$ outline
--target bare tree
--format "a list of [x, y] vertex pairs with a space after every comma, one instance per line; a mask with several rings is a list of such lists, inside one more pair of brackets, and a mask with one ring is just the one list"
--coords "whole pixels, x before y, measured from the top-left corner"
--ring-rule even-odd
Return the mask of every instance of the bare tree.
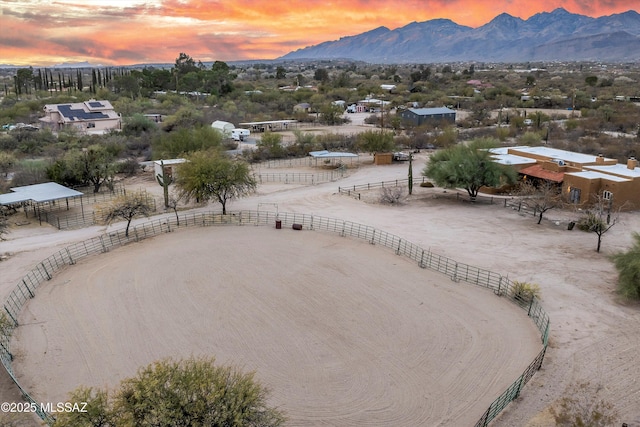
[[517, 196], [521, 197], [522, 204], [532, 210], [538, 215], [538, 220], [537, 224], [541, 224], [544, 214], [549, 210], [562, 206], [561, 189], [554, 183], [547, 181], [543, 181], [537, 185], [530, 181], [521, 181], [517, 192]]
[[619, 217], [619, 213], [623, 206], [612, 212], [613, 204], [613, 199], [604, 199], [603, 195], [597, 195], [595, 198], [596, 201], [591, 209], [587, 210], [584, 217], [578, 223], [580, 229], [586, 231], [595, 233], [598, 238], [596, 251], [599, 252], [601, 247], [602, 238], [618, 221]]
[[176, 218], [176, 225], [180, 227], [180, 222], [178, 213], [177, 208], [182, 198], [180, 194], [181, 193], [175, 193], [176, 192], [173, 193], [167, 197], [167, 207], [172, 209], [174, 211]]
[[128, 237], [130, 224], [133, 218], [141, 215], [147, 217], [154, 211], [155, 207], [153, 201], [145, 191], [139, 191], [116, 198], [107, 209], [105, 215], [105, 220], [109, 223], [120, 218], [127, 221], [125, 236]]

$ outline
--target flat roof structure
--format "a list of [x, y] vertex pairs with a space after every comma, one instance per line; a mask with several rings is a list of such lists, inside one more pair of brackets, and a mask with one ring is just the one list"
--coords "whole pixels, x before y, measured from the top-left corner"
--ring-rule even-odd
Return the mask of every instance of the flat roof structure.
[[585, 166], [585, 169], [591, 170], [608, 174], [616, 175], [625, 178], [633, 179], [636, 178], [640, 178], [640, 168], [629, 169], [626, 164], [616, 164], [614, 165], [605, 165], [589, 166]]
[[588, 179], [603, 179], [616, 182], [625, 182], [630, 181], [630, 179], [624, 178], [617, 176], [599, 172], [595, 171], [582, 171], [580, 172], [574, 172], [566, 173], [566, 175], [575, 176]]
[[[558, 159], [569, 163], [584, 164], [595, 164], [599, 156], [579, 153], [542, 146], [531, 147], [527, 146], [518, 146], [509, 148], [509, 152], [516, 154], [519, 152], [545, 157], [552, 159]], [[617, 159], [604, 158], [604, 161], [609, 162], [617, 162]]]
[[330, 158], [351, 157], [358, 157], [358, 155], [353, 153], [341, 152], [331, 152], [327, 150], [320, 150], [322, 151], [317, 151], [309, 152], [309, 155], [315, 158]]
[[504, 165], [511, 165], [509, 166], [518, 165], [523, 165], [534, 164], [538, 162], [534, 159], [530, 158], [511, 154], [495, 154], [491, 156], [495, 162]]
[[11, 188], [12, 193], [9, 193], [0, 195], [0, 205], [9, 205], [31, 201], [38, 203], [50, 202], [56, 200], [72, 198], [82, 196], [83, 193], [53, 182], [17, 187]]

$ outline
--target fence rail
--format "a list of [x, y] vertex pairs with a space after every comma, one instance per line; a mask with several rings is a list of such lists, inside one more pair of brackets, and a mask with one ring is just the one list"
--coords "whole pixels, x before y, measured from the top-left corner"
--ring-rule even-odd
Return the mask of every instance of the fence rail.
[[[27, 400], [40, 408], [39, 403], [24, 390], [13, 373], [10, 340], [11, 334], [18, 325], [19, 314], [28, 300], [35, 297], [38, 286], [51, 279], [53, 274], [87, 256], [104, 253], [128, 243], [170, 232], [182, 227], [224, 225], [274, 225], [276, 220], [282, 225], [291, 227], [295, 225], [306, 229], [333, 233], [364, 240], [372, 244], [380, 245], [414, 261], [422, 268], [427, 268], [444, 274], [454, 281], [461, 281], [490, 289], [498, 296], [507, 298], [525, 310], [540, 331], [543, 348], [522, 375], [497, 398], [477, 422], [476, 427], [486, 426], [513, 400], [518, 397], [520, 391], [542, 364], [547, 346], [550, 320], [536, 298], [524, 298], [508, 278], [493, 272], [459, 262], [424, 249], [402, 238], [366, 225], [337, 219], [297, 213], [277, 213], [265, 211], [238, 211], [223, 215], [218, 212], [185, 213], [177, 216], [168, 216], [131, 227], [128, 237], [123, 229], [70, 245], [45, 259], [28, 272], [16, 286], [4, 303], [3, 321], [0, 330], [0, 360], [12, 379]], [[41, 411], [37, 414], [49, 425], [55, 421], [51, 414]]]
[[331, 182], [344, 177], [345, 173], [344, 169], [337, 169], [332, 171], [319, 173], [258, 173], [254, 174], [256, 181], [261, 184], [269, 182], [298, 183], [315, 185], [315, 184], [327, 182]]

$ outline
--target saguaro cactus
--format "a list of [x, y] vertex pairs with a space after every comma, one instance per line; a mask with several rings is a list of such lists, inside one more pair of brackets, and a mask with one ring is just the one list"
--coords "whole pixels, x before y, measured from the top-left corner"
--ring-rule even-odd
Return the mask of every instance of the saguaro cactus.
[[168, 189], [169, 185], [173, 182], [173, 177], [170, 175], [165, 175], [164, 163], [161, 159], [161, 166], [162, 174], [156, 174], [156, 178], [159, 184], [163, 187], [164, 197], [165, 208], [169, 208], [169, 196]]

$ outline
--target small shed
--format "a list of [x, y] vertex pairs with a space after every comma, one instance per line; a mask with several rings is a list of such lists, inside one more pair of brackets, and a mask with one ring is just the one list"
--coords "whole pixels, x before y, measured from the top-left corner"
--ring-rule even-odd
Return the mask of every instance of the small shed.
[[374, 164], [377, 165], [383, 165], [392, 164], [393, 157], [393, 153], [375, 153], [374, 156]]
[[[173, 159], [161, 160], [154, 161], [154, 177], [160, 176], [161, 177], [167, 177], [171, 178], [176, 176], [175, 170], [179, 164], [186, 162], [186, 159], [182, 158]], [[164, 170], [162, 169], [164, 165]]]

